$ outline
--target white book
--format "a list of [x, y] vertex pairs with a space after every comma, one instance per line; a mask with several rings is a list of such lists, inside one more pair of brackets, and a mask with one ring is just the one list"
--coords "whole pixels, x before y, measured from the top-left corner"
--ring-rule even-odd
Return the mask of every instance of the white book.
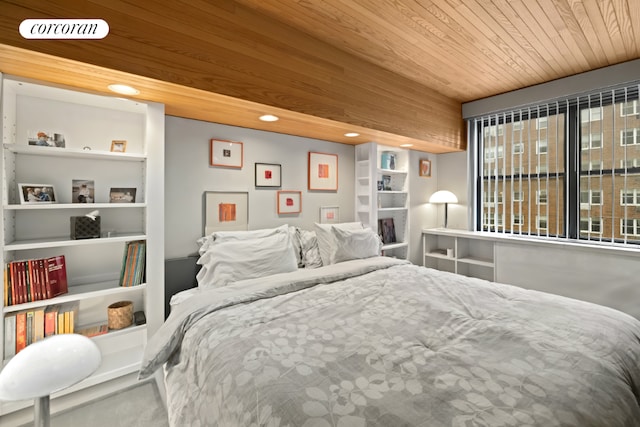
[[15, 355], [16, 345], [16, 313], [5, 315], [5, 324], [4, 337], [5, 341], [4, 346], [4, 359], [7, 360]]

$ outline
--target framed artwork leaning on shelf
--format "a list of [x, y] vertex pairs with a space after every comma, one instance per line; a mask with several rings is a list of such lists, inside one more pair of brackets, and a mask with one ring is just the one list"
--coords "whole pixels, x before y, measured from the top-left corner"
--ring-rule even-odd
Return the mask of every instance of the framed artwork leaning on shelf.
[[18, 192], [21, 204], [57, 203], [57, 199], [53, 184], [38, 184], [18, 183]]
[[109, 203], [135, 203], [136, 195], [136, 188], [111, 188], [109, 195]]

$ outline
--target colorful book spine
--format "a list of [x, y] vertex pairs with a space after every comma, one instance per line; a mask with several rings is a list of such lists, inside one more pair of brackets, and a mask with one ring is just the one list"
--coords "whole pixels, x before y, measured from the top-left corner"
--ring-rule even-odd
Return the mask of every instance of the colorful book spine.
[[16, 354], [16, 313], [11, 313], [6, 315], [4, 325], [5, 328], [4, 333], [4, 359], [6, 360], [10, 358]]
[[44, 330], [45, 326], [45, 308], [41, 307], [34, 310], [33, 323], [33, 342], [37, 342], [45, 338], [45, 334]]
[[27, 339], [26, 333], [27, 329], [26, 320], [26, 311], [23, 311], [16, 313], [16, 355], [20, 351], [26, 347]]

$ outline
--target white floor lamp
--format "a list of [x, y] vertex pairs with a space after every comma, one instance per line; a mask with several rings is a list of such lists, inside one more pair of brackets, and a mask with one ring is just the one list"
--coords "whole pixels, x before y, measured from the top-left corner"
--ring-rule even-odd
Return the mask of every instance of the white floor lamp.
[[97, 346], [90, 338], [77, 334], [63, 334], [52, 336], [27, 346], [11, 359], [0, 373], [0, 400], [12, 401], [34, 399], [34, 426], [39, 427], [50, 427], [50, 410], [49, 406], [50, 394], [67, 388], [79, 382], [93, 373], [101, 363], [101, 354]]
[[458, 203], [458, 199], [452, 192], [445, 190], [440, 190], [433, 193], [429, 199], [429, 203], [438, 204], [445, 204], [444, 210], [445, 216], [444, 224], [444, 228], [447, 228], [448, 216], [448, 203]]

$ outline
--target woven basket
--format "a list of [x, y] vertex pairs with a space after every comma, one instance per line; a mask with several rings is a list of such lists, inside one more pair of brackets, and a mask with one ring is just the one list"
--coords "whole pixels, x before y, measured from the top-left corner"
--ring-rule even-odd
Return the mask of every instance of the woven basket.
[[133, 303], [130, 301], [121, 301], [112, 304], [108, 306], [108, 329], [121, 329], [127, 327], [131, 325], [133, 321]]

